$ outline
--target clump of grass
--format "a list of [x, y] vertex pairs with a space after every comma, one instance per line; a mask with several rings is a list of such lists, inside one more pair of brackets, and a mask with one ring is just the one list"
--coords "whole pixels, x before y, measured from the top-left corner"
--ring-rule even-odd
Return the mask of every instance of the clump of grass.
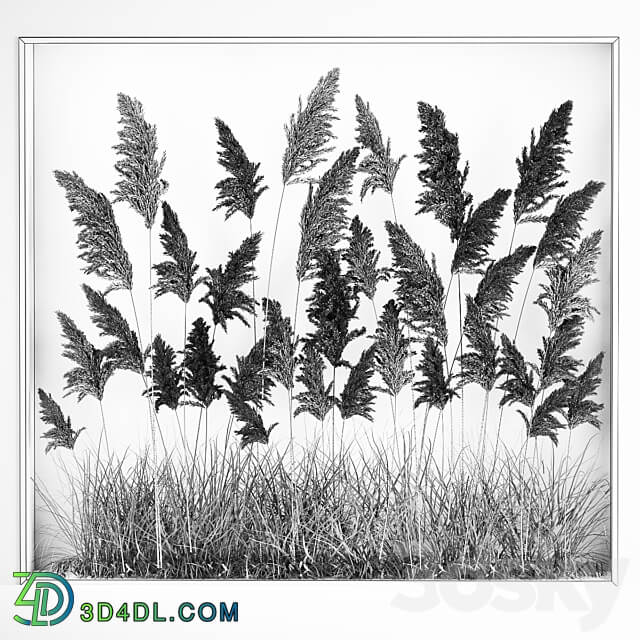
[[[155, 563], [152, 463], [148, 453], [102, 462], [87, 458], [67, 470], [72, 509], [43, 494], [43, 500], [72, 551], [54, 566], [59, 571], [79, 576], [106, 577], [219, 578], [535, 578], [592, 576], [606, 574], [609, 506], [609, 483], [590, 474], [584, 456], [572, 465], [559, 464], [545, 469], [505, 450], [491, 469], [473, 457], [459, 458], [452, 470], [439, 468], [427, 450], [418, 454], [408, 441], [396, 438], [395, 447], [374, 440], [366, 452], [353, 443], [333, 455], [311, 445], [291, 468], [274, 448], [242, 455], [227, 445], [212, 444], [205, 467], [202, 457], [165, 459], [158, 470], [163, 536], [163, 569]], [[188, 531], [186, 513], [192, 515]]]

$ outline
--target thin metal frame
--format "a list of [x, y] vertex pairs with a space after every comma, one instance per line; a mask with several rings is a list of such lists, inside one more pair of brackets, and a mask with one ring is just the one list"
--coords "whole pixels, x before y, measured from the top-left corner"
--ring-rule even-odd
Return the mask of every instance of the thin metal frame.
[[611, 48], [611, 265], [611, 374], [610, 407], [611, 428], [610, 439], [611, 533], [611, 583], [618, 584], [619, 560], [619, 470], [618, 466], [619, 446], [618, 396], [619, 356], [619, 278], [618, 228], [619, 208], [619, 37], [462, 37], [440, 38], [416, 37], [119, 37], [93, 37], [19, 37], [18, 41], [19, 211], [19, 357], [18, 370], [19, 382], [20, 538], [20, 571], [30, 571], [34, 569], [35, 547], [35, 439], [36, 413], [35, 382], [35, 212], [34, 170], [35, 152], [35, 47], [45, 45], [76, 44], [117, 44], [121, 45], [176, 44], [190, 45], [213, 44], [353, 44], [361, 45], [406, 44], [440, 45], [445, 44], [528, 44], [555, 45], [608, 44]]

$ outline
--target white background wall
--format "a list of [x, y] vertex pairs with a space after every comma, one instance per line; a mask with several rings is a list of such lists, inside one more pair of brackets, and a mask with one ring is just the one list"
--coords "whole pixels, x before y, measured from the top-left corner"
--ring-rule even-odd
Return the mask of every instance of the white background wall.
[[[608, 183], [588, 215], [584, 233], [603, 228], [603, 255], [598, 267], [599, 283], [588, 290], [601, 314], [588, 327], [578, 355], [586, 361], [603, 349], [607, 354], [604, 381], [598, 398], [607, 405], [610, 319], [610, 54], [608, 45], [258, 44], [241, 43], [221, 45], [44, 45], [35, 50], [36, 115], [36, 385], [60, 397], [69, 362], [60, 356], [60, 329], [54, 314], [57, 308], [70, 315], [97, 345], [105, 343], [91, 323], [80, 283], [104, 289], [104, 280], [83, 275], [75, 244], [77, 232], [63, 192], [52, 176], [53, 169], [76, 170], [91, 187], [109, 194], [118, 178], [114, 168], [117, 125], [116, 95], [119, 90], [142, 100], [148, 121], [157, 124], [160, 147], [168, 152], [164, 175], [171, 185], [165, 197], [177, 212], [201, 266], [217, 266], [248, 234], [248, 221], [239, 214], [225, 223], [221, 212], [215, 212], [215, 183], [226, 175], [217, 162], [217, 134], [212, 122], [216, 115], [227, 121], [253, 161], [259, 161], [269, 189], [258, 202], [253, 228], [264, 234], [257, 266], [256, 296], [265, 296], [271, 241], [281, 186], [280, 170], [285, 141], [282, 127], [302, 92], [304, 99], [319, 77], [335, 65], [341, 68], [333, 158], [355, 144], [355, 93], [369, 100], [396, 155], [407, 153], [393, 190], [399, 219], [428, 254], [435, 253], [446, 288], [453, 247], [447, 230], [429, 214], [416, 216], [419, 181], [417, 100], [438, 105], [446, 113], [449, 129], [459, 132], [462, 155], [471, 166], [467, 188], [479, 203], [500, 187], [516, 188], [518, 177], [514, 158], [553, 109], [567, 99], [575, 100], [566, 193], [579, 188], [590, 178]], [[113, 449], [140, 448], [149, 442], [146, 402], [140, 398], [143, 383], [135, 373], [118, 373], [107, 385], [104, 404]], [[282, 302], [286, 315], [294, 312], [296, 283], [293, 271], [299, 240], [298, 222], [307, 187], [296, 185], [286, 190], [272, 278], [271, 295]], [[148, 344], [147, 265], [147, 232], [140, 217], [123, 203], [114, 207], [126, 247], [135, 266], [134, 286], [144, 342]], [[389, 195], [379, 192], [361, 203], [358, 197], [362, 174], [357, 175], [349, 216], [357, 214], [372, 228], [385, 265], [392, 264], [383, 222], [393, 217]], [[154, 303], [154, 333], [158, 331], [178, 350], [183, 346], [183, 307], [175, 296], [164, 296]], [[544, 312], [531, 304], [543, 275], [540, 271], [530, 294], [518, 340], [521, 350], [533, 361], [546, 329]], [[218, 329], [215, 348], [228, 368], [253, 345], [252, 330], [235, 321], [226, 335]], [[383, 438], [394, 430], [388, 398], [379, 396], [375, 423], [356, 418], [346, 425], [344, 438], [364, 441], [362, 430]], [[78, 405], [71, 396], [62, 404], [77, 426], [88, 426], [77, 449], [97, 441], [100, 423], [98, 404], [89, 398]], [[279, 423], [272, 440], [281, 446], [289, 440], [286, 393], [280, 387], [274, 395], [275, 406], [265, 412], [265, 424]], [[479, 433], [484, 392], [478, 387], [465, 388], [465, 429], [467, 442]], [[510, 445], [520, 447], [524, 430], [515, 410], [505, 411], [503, 434]], [[447, 305], [451, 358], [459, 338], [456, 281]], [[512, 337], [529, 274], [529, 264], [515, 291], [512, 315], [500, 327]], [[492, 256], [506, 256], [513, 226], [510, 200]], [[224, 432], [229, 411], [223, 399], [211, 405], [210, 433]], [[405, 430], [412, 424], [411, 393], [407, 385], [399, 398], [398, 427]], [[301, 442], [316, 429], [316, 421], [305, 413], [295, 421], [294, 434]], [[159, 418], [167, 443], [177, 438], [175, 415], [164, 407]], [[521, 225], [515, 243], [537, 243], [543, 225]], [[189, 323], [199, 315], [210, 321], [209, 308], [198, 300], [205, 288], [199, 288], [188, 309]], [[374, 313], [365, 298], [355, 326], [365, 325], [369, 336], [375, 329]], [[586, 426], [573, 433], [574, 452], [581, 452], [595, 430]], [[128, 291], [109, 295], [134, 326]], [[488, 436], [495, 441], [500, 391], [493, 392]], [[608, 406], [602, 436], [593, 439], [594, 449], [607, 462]], [[353, 364], [370, 340], [365, 336], [349, 344], [345, 354]], [[39, 455], [37, 473], [48, 485], [56, 463]], [[378, 311], [393, 294], [393, 283], [380, 287], [376, 300]], [[163, 259], [158, 240], [160, 213], [154, 231], [153, 262]], [[195, 438], [198, 409], [187, 413], [187, 431]], [[463, 292], [474, 292], [479, 277], [462, 276]], [[461, 418], [457, 401], [453, 427], [457, 440]], [[313, 330], [301, 312], [298, 331]], [[335, 386], [340, 392], [347, 372], [341, 369]], [[438, 414], [433, 410], [428, 431], [433, 434]], [[312, 283], [303, 283], [301, 299], [310, 294]], [[542, 446], [549, 457], [552, 449], [547, 441]], [[445, 430], [451, 429], [450, 415], [446, 415]]]
[[[492, 12], [486, 4], [432, 8], [401, 5], [392, 12], [379, 11], [377, 26], [367, 30], [362, 23], [364, 4], [321, 13], [312, 22], [290, 10], [285, 20], [275, 20], [271, 7], [238, 7], [234, 22], [233, 11], [195, 2], [182, 2], [179, 11], [166, 15], [160, 4], [128, 3], [126, 21], [118, 3], [90, 7], [72, 2], [59, 2], [55, 8], [39, 2], [23, 2], [7, 11], [2, 30], [2, 79], [10, 98], [2, 102], [3, 149], [1, 174], [9, 212], [17, 210], [16, 150], [17, 146], [15, 83], [17, 63], [15, 36], [29, 34], [86, 34], [233, 33], [283, 33], [382, 33], [467, 34], [615, 33], [623, 36], [623, 114], [621, 248], [624, 261], [621, 276], [622, 297], [621, 332], [621, 424], [630, 426], [623, 429], [622, 467], [624, 487], [633, 487], [637, 468], [632, 462], [638, 435], [633, 428], [633, 363], [636, 357], [632, 323], [636, 312], [632, 284], [636, 280], [630, 244], [636, 236], [632, 183], [632, 145], [625, 145], [623, 140], [636, 139], [637, 129], [633, 115], [638, 112], [638, 96], [630, 77], [638, 57], [633, 22], [621, 3], [611, 2], [604, 13], [600, 4], [591, 3], [565, 4], [541, 2], [526, 20], [507, 3], [494, 3]], [[272, 620], [274, 598], [296, 602], [286, 625], [280, 619], [278, 632], [281, 637], [296, 637], [316, 612], [319, 601], [334, 615], [314, 618], [313, 633], [323, 634], [339, 625], [380, 638], [401, 631], [452, 631], [450, 616], [466, 608], [467, 615], [457, 615], [453, 635], [467, 635], [481, 624], [490, 625], [496, 637], [513, 633], [511, 625], [516, 623], [524, 638], [547, 631], [573, 637], [590, 623], [601, 624], [595, 635], [627, 630], [635, 604], [632, 587], [638, 573], [631, 559], [635, 552], [633, 510], [627, 510], [623, 519], [621, 592], [608, 585], [560, 589], [549, 586], [512, 588], [493, 585], [460, 587], [460, 591], [445, 593], [444, 587], [401, 586], [391, 583], [340, 587], [334, 584], [300, 585], [270, 585], [267, 593], [262, 584], [216, 585], [216, 591], [245, 603], [246, 619], [235, 632], [238, 637], [265, 630], [266, 621]], [[6, 435], [2, 503], [8, 525], [3, 531], [4, 549], [2, 574], [7, 585], [2, 591], [10, 637], [20, 637], [25, 631], [9, 620], [16, 589], [9, 574], [17, 565], [17, 428], [11, 426], [18, 411], [14, 363], [17, 357], [17, 318], [5, 313], [3, 334], [7, 337], [7, 365], [3, 370], [2, 393], [10, 418]], [[5, 216], [5, 250], [2, 257], [8, 295], [17, 300], [16, 215]], [[141, 584], [85, 584], [76, 588], [82, 599], [119, 599], [140, 597]], [[211, 596], [211, 589], [171, 584], [144, 585], [145, 597], [172, 600], [188, 594], [192, 598]], [[395, 124], [383, 115], [374, 95], [370, 95], [386, 133], [392, 135], [396, 149], [401, 149]], [[50, 632], [76, 638], [87, 633], [80, 623], [69, 621], [64, 627]], [[472, 170], [478, 170], [467, 150], [464, 132], [447, 107], [451, 125], [461, 133], [464, 154], [472, 161]], [[90, 630], [95, 637], [112, 636], [113, 630], [108, 626]], [[509, 593], [515, 598], [506, 610], [519, 613], [518, 618], [502, 612]], [[204, 627], [189, 632], [195, 637], [210, 637], [211, 631]], [[156, 627], [153, 634], [171, 633], [172, 629]], [[633, 499], [633, 492], [623, 490], [622, 498]], [[398, 608], [402, 595], [412, 602]], [[569, 615], [538, 615], [548, 610]], [[538, 117], [527, 120], [526, 127], [539, 121]], [[370, 16], [375, 12], [370, 2], [366, 4]], [[553, 591], [560, 596], [553, 605]], [[615, 603], [615, 615], [607, 617]], [[478, 107], [478, 99], [472, 98], [473, 107]], [[523, 144], [519, 133], [516, 144]], [[463, 592], [470, 596], [463, 603]], [[147, 104], [151, 118], [154, 110]]]

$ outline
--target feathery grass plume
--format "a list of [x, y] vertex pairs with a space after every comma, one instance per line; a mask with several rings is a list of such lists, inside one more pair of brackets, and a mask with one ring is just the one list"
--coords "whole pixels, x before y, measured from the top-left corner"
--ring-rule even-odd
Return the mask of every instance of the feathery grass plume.
[[499, 319], [504, 318], [507, 314], [508, 306], [512, 299], [515, 280], [535, 251], [535, 246], [519, 246], [509, 255], [491, 263], [486, 269], [483, 277], [478, 285], [476, 294], [473, 301], [487, 322], [492, 323]]
[[451, 273], [480, 273], [483, 266], [488, 260], [489, 248], [494, 242], [497, 233], [498, 221], [511, 194], [510, 190], [498, 189], [493, 195], [475, 208], [471, 208], [463, 223], [451, 266]]
[[457, 393], [451, 386], [451, 375], [445, 377], [445, 364], [443, 352], [433, 337], [427, 336], [424, 342], [420, 361], [416, 369], [422, 374], [422, 378], [414, 383], [413, 387], [418, 394], [415, 401], [415, 407], [425, 404], [430, 407], [435, 406], [442, 411], [446, 405]]
[[310, 414], [318, 420], [323, 422], [330, 410], [336, 403], [336, 399], [333, 394], [333, 384], [332, 380], [325, 388], [324, 377], [325, 366], [322, 356], [312, 342], [306, 342], [303, 346], [302, 355], [300, 359], [300, 373], [295, 379], [303, 384], [306, 390], [294, 396], [298, 404], [294, 412], [295, 416], [305, 412]]
[[111, 305], [106, 301], [105, 294], [96, 291], [84, 283], [82, 287], [88, 302], [92, 321], [101, 331], [100, 335], [116, 338], [103, 351], [106, 357], [113, 361], [115, 368], [144, 374], [144, 360], [136, 333], [130, 328], [128, 323], [117, 308]]
[[76, 393], [80, 402], [87, 395], [95, 397], [98, 401], [102, 400], [106, 383], [114, 372], [117, 364], [112, 360], [101, 350], [92, 345], [83, 331], [79, 329], [72, 319], [59, 310], [56, 314], [60, 323], [63, 336], [67, 341], [63, 345], [63, 356], [76, 363], [76, 367], [65, 373], [66, 386], [67, 394]]
[[143, 395], [155, 397], [155, 410], [158, 411], [163, 404], [173, 411], [178, 408], [183, 391], [180, 369], [176, 365], [176, 355], [174, 349], [164, 341], [160, 334], [156, 334], [152, 344], [152, 369], [146, 374], [153, 379], [152, 387], [144, 391]]
[[389, 269], [377, 267], [381, 252], [375, 249], [373, 235], [370, 229], [362, 223], [358, 215], [351, 221], [349, 245], [344, 254], [344, 259], [348, 266], [348, 274], [357, 293], [361, 292], [369, 299], [373, 301], [378, 283], [389, 279]]
[[49, 440], [45, 449], [45, 455], [51, 450], [61, 447], [73, 450], [79, 434], [85, 429], [81, 427], [78, 431], [72, 430], [70, 417], [65, 418], [60, 407], [53, 398], [51, 394], [47, 394], [43, 389], [39, 388], [38, 390], [40, 406], [40, 416], [42, 421], [46, 424], [53, 425], [53, 428], [45, 432], [41, 437]]
[[444, 114], [439, 108], [418, 101], [418, 115], [420, 122], [420, 132], [423, 136], [420, 141], [423, 151], [415, 156], [426, 167], [417, 174], [425, 190], [416, 203], [421, 206], [417, 213], [434, 212], [436, 219], [450, 230], [451, 241], [458, 241], [462, 229], [466, 208], [472, 203], [472, 196], [464, 190], [469, 168], [467, 162], [462, 172], [458, 168], [461, 156], [458, 143], [458, 136], [447, 129]]
[[350, 370], [349, 375], [342, 392], [337, 402], [342, 418], [346, 420], [355, 416], [360, 416], [373, 422], [373, 416], [372, 412], [375, 399], [375, 392], [378, 388], [370, 384], [371, 379], [375, 372], [376, 345], [374, 344], [363, 351], [358, 361]]
[[[588, 298], [580, 293], [583, 287], [595, 281], [595, 266], [600, 253], [599, 244], [602, 232], [598, 230], [583, 240], [577, 249], [566, 248], [567, 254], [558, 259], [564, 260], [544, 269], [550, 282], [542, 285], [542, 292], [535, 303], [543, 308], [547, 316], [549, 335], [543, 338], [542, 347], [537, 350], [540, 365], [528, 364], [503, 337], [503, 355], [500, 373], [508, 376], [507, 380], [501, 387], [510, 395], [502, 400], [509, 403], [518, 402], [532, 409], [541, 393], [557, 384], [563, 384], [542, 399], [530, 418], [522, 411], [518, 410], [526, 426], [528, 436], [547, 436], [557, 445], [557, 430], [565, 426], [561, 419], [574, 426], [581, 424], [581, 418], [576, 417], [584, 407], [586, 418], [593, 417], [597, 422], [597, 408], [589, 404], [579, 405], [587, 396], [592, 394], [599, 383], [598, 375], [601, 362], [597, 358], [586, 366], [584, 379], [579, 383], [580, 376], [575, 376], [582, 362], [568, 353], [580, 344], [586, 319], [591, 317], [595, 309]], [[533, 391], [533, 402], [531, 396], [532, 377], [526, 370], [527, 365], [537, 374], [538, 384]], [[574, 418], [568, 418], [569, 404], [573, 406]], [[570, 238], [566, 247], [572, 246], [576, 239]], [[588, 413], [593, 408], [593, 415]], [[507, 350], [513, 351], [509, 356]]]
[[209, 327], [203, 318], [199, 317], [194, 321], [186, 342], [183, 363], [185, 370], [184, 382], [185, 390], [189, 395], [195, 405], [207, 409], [213, 401], [220, 398], [224, 389], [216, 383], [216, 375], [227, 368], [220, 364], [220, 357], [215, 355], [213, 348], [213, 340], [209, 340]]
[[295, 371], [298, 360], [296, 353], [300, 338], [294, 336], [290, 318], [282, 316], [281, 304], [275, 299], [269, 300], [267, 305], [267, 299], [263, 297], [262, 306], [263, 310], [266, 310], [267, 326], [266, 330], [268, 374], [271, 378], [290, 391], [293, 387]]
[[194, 289], [203, 279], [196, 279], [198, 266], [195, 262], [196, 252], [192, 252], [189, 248], [186, 235], [181, 227], [176, 213], [167, 202], [162, 202], [163, 217], [162, 224], [163, 233], [159, 234], [165, 255], [171, 259], [152, 266], [158, 277], [158, 281], [155, 287], [155, 297], [159, 297], [167, 293], [174, 293], [182, 302], [187, 303], [190, 299]]
[[575, 315], [566, 319], [547, 337], [543, 337], [543, 348], [537, 350], [540, 363], [539, 372], [540, 388], [544, 389], [556, 383], [566, 381], [572, 378], [580, 365], [580, 361], [567, 353], [579, 345], [583, 332], [584, 320], [581, 316]]
[[548, 119], [541, 128], [537, 140], [533, 128], [529, 148], [523, 147], [521, 158], [515, 158], [520, 179], [514, 195], [514, 223], [538, 222], [545, 221], [547, 217], [536, 214], [555, 197], [554, 192], [566, 185], [566, 181], [559, 180], [566, 171], [564, 163], [569, 144], [567, 132], [571, 123], [572, 101], [567, 101], [552, 111]]
[[229, 219], [235, 212], [242, 212], [250, 221], [253, 217], [257, 200], [268, 187], [259, 185], [265, 177], [256, 174], [261, 164], [250, 162], [243, 148], [233, 134], [227, 124], [217, 117], [215, 123], [218, 133], [218, 144], [221, 149], [218, 153], [218, 163], [229, 173], [229, 177], [223, 179], [216, 184], [216, 188], [219, 192], [217, 198], [218, 203], [214, 210], [225, 209], [225, 220]]
[[355, 289], [348, 276], [341, 272], [340, 251], [325, 250], [318, 257], [318, 279], [314, 285], [312, 294], [309, 299], [308, 314], [309, 321], [316, 327], [315, 332], [307, 337], [334, 368], [341, 366], [349, 366], [342, 356], [344, 350], [350, 341], [366, 332], [364, 328], [349, 330], [350, 321], [356, 318], [359, 302]]
[[355, 99], [357, 112], [357, 141], [361, 147], [368, 149], [370, 153], [359, 162], [358, 171], [368, 174], [361, 187], [360, 197], [362, 201], [369, 191], [373, 194], [378, 187], [389, 194], [393, 193], [393, 186], [400, 164], [407, 155], [402, 155], [395, 161], [391, 155], [391, 149], [390, 138], [386, 138], [388, 142], [384, 145], [380, 127], [377, 119], [369, 107], [369, 103], [365, 104], [360, 96], [356, 95]]
[[520, 409], [517, 410], [524, 422], [526, 427], [528, 437], [548, 437], [556, 447], [558, 443], [557, 431], [566, 427], [563, 423], [566, 413], [567, 397], [565, 388], [554, 389], [548, 396], [547, 395], [535, 409], [531, 419]]
[[245, 410], [243, 404], [252, 403], [257, 409], [262, 409], [264, 403], [272, 404], [270, 398], [271, 392], [275, 384], [267, 372], [270, 368], [271, 363], [267, 360], [263, 366], [263, 337], [252, 347], [246, 356], [236, 356], [236, 366], [230, 368], [231, 376], [222, 375], [229, 388], [225, 393], [231, 412], [237, 419], [241, 420]]
[[168, 183], [160, 177], [167, 157], [164, 152], [157, 160], [158, 146], [155, 125], [151, 125], [145, 120], [142, 104], [134, 98], [118, 93], [118, 110], [121, 116], [119, 122], [123, 127], [118, 133], [121, 142], [113, 147], [122, 158], [116, 162], [115, 168], [122, 178], [117, 184], [113, 193], [115, 197], [114, 202], [126, 202], [143, 217], [146, 227], [151, 228], [154, 222], [161, 197], [168, 187]]
[[[157, 214], [160, 199], [169, 185], [161, 176], [166, 158], [164, 153], [157, 159], [158, 149], [156, 127], [145, 121], [142, 103], [120, 92], [118, 98], [119, 123], [122, 127], [118, 132], [120, 143], [113, 147], [119, 157], [115, 164], [115, 169], [122, 179], [116, 183], [116, 189], [112, 192], [115, 197], [114, 202], [125, 202], [141, 216], [148, 231], [149, 323], [150, 342], [153, 334], [153, 311], [151, 249], [151, 230]], [[161, 541], [160, 510], [158, 495], [157, 458], [157, 446], [151, 408], [149, 404], [149, 415], [154, 463], [154, 502], [156, 534], [156, 561], [158, 568], [162, 569], [162, 561], [163, 549]], [[119, 350], [118, 356], [124, 361], [131, 358], [132, 353], [128, 350], [123, 353], [121, 344], [111, 343], [113, 347]], [[127, 362], [124, 367], [138, 366], [137, 362]], [[139, 370], [144, 379], [144, 363]]]
[[335, 138], [331, 130], [333, 120], [338, 118], [332, 114], [336, 111], [334, 105], [335, 97], [338, 91], [339, 69], [335, 68], [322, 77], [309, 95], [304, 109], [300, 98], [297, 114], [291, 114], [289, 125], [285, 124], [285, 132], [287, 140], [287, 146], [283, 156], [282, 171], [283, 185], [301, 181], [301, 177], [313, 169], [321, 162], [326, 159], [321, 156], [331, 152], [334, 148], [328, 146], [331, 139]]
[[589, 361], [582, 374], [565, 382], [567, 405], [566, 415], [568, 428], [572, 429], [582, 424], [590, 424], [599, 429], [601, 424], [598, 414], [603, 408], [603, 404], [588, 399], [596, 394], [597, 389], [601, 382], [602, 362], [605, 354], [601, 351], [596, 357]]
[[268, 444], [270, 433], [276, 427], [278, 423], [274, 423], [267, 429], [265, 429], [261, 415], [250, 405], [243, 403], [240, 407], [236, 417], [239, 422], [243, 423], [242, 427], [234, 432], [241, 437], [241, 449], [252, 444]]
[[229, 387], [226, 396], [232, 415], [245, 426], [235, 432], [242, 437], [241, 448], [253, 443], [260, 443], [267, 444], [270, 433], [277, 423], [273, 424], [269, 429], [265, 430], [262, 418], [258, 411], [262, 409], [264, 401], [271, 404], [270, 395], [275, 384], [265, 371], [269, 368], [270, 363], [266, 361], [264, 370], [262, 365], [263, 341], [262, 337], [251, 349], [246, 357], [236, 356], [237, 367], [231, 367], [232, 378], [228, 376], [223, 376]]
[[199, 300], [208, 304], [212, 314], [214, 327], [220, 325], [227, 332], [227, 321], [237, 318], [246, 326], [250, 326], [243, 314], [255, 315], [255, 300], [250, 296], [244, 293], [241, 288], [255, 279], [255, 261], [258, 255], [260, 242], [262, 234], [257, 232], [245, 239], [237, 250], [230, 252], [228, 260], [225, 266], [220, 265], [213, 269], [206, 269], [208, 276], [203, 280], [208, 289], [208, 293]]
[[[250, 234], [253, 232], [252, 222], [257, 201], [260, 196], [269, 187], [260, 185], [265, 176], [256, 175], [261, 164], [250, 162], [244, 150], [231, 131], [227, 124], [217, 117], [215, 123], [219, 134], [218, 143], [221, 149], [218, 153], [218, 163], [227, 170], [229, 176], [216, 183], [216, 188], [219, 192], [217, 198], [218, 205], [213, 210], [225, 209], [225, 220], [229, 219], [235, 212], [239, 211], [243, 213], [249, 221]], [[257, 338], [256, 319], [254, 314], [253, 323], [254, 343]], [[255, 300], [255, 283], [252, 282], [252, 296]]]
[[602, 235], [602, 231], [598, 230], [582, 240], [577, 250], [570, 253], [565, 264], [557, 264], [545, 270], [549, 283], [541, 285], [542, 292], [534, 303], [543, 308], [546, 314], [550, 331], [554, 330], [567, 319], [575, 315], [585, 318], [592, 318], [593, 313], [597, 311], [586, 296], [580, 295], [580, 291], [585, 287], [596, 282], [595, 273], [596, 264], [600, 254], [600, 242]]
[[105, 293], [118, 289], [131, 290], [133, 277], [132, 266], [127, 252], [123, 245], [119, 228], [115, 220], [111, 203], [105, 195], [88, 187], [81, 177], [74, 172], [54, 171], [55, 181], [66, 191], [66, 197], [70, 210], [78, 213], [73, 222], [79, 229], [77, 244], [81, 252], [78, 256], [88, 264], [82, 271], [86, 274], [95, 274], [109, 281], [110, 285]]
[[355, 165], [359, 151], [358, 147], [342, 152], [329, 170], [322, 175], [315, 191], [310, 183], [307, 200], [301, 212], [300, 223], [301, 236], [296, 266], [296, 276], [299, 281], [313, 277], [312, 266], [322, 251], [331, 249], [343, 239], [347, 223], [346, 208], [350, 205], [349, 197], [355, 172]]
[[499, 385], [499, 389], [503, 390], [504, 394], [500, 401], [500, 406], [509, 405], [516, 403], [522, 404], [530, 408], [533, 407], [537, 393], [534, 382], [534, 378], [532, 365], [526, 362], [523, 356], [512, 341], [503, 333], [501, 337], [502, 349], [498, 364], [498, 376], [506, 379]]
[[559, 197], [553, 212], [549, 217], [542, 237], [538, 245], [534, 259], [534, 267], [549, 267], [564, 259], [575, 250], [575, 244], [580, 237], [581, 223], [586, 213], [592, 206], [595, 198], [604, 186], [603, 182], [589, 181], [583, 188], [564, 197]]
[[407, 322], [413, 330], [419, 333], [431, 332], [441, 344], [446, 345], [448, 337], [444, 312], [444, 288], [436, 267], [434, 256], [430, 266], [422, 249], [410, 236], [402, 225], [387, 221], [385, 225], [389, 236], [389, 243], [393, 256], [393, 274], [397, 281], [396, 295], [407, 315]]
[[400, 322], [400, 309], [392, 298], [385, 305], [375, 333], [375, 366], [385, 385], [383, 391], [392, 396], [397, 396], [403, 387], [412, 381], [413, 373], [404, 369], [406, 362], [409, 357], [411, 348], [410, 341], [403, 334]]
[[486, 391], [491, 391], [497, 379], [498, 357], [498, 347], [493, 340], [493, 332], [496, 328], [487, 321], [482, 309], [469, 294], [466, 298], [467, 310], [464, 325], [464, 334], [468, 341], [470, 349], [460, 356], [461, 370], [460, 376], [462, 386], [473, 382], [479, 385]]

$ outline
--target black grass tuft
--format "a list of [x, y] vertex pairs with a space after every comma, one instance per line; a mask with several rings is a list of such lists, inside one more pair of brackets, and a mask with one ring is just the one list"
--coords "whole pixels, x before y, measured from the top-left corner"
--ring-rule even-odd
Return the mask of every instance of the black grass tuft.
[[334, 102], [338, 91], [339, 69], [334, 68], [321, 78], [309, 96], [304, 108], [300, 99], [297, 114], [291, 115], [289, 122], [285, 127], [287, 146], [283, 157], [282, 168], [283, 185], [299, 181], [325, 159], [323, 155], [330, 153], [334, 148], [329, 145], [331, 140], [335, 137], [332, 131], [333, 120], [336, 120]]
[[532, 129], [529, 147], [523, 148], [521, 157], [516, 159], [519, 176], [519, 182], [514, 195], [514, 220], [516, 224], [520, 223], [545, 221], [545, 217], [537, 213], [555, 197], [555, 192], [567, 185], [565, 180], [560, 180], [566, 171], [564, 158], [569, 151], [568, 129], [571, 123], [572, 101], [567, 101], [551, 112], [548, 119], [541, 128], [537, 139]]
[[163, 232], [159, 235], [166, 256], [171, 259], [152, 266], [159, 278], [155, 287], [155, 296], [159, 297], [168, 293], [175, 294], [184, 304], [189, 301], [194, 290], [202, 280], [197, 278], [198, 265], [194, 263], [197, 254], [189, 249], [187, 238], [180, 225], [177, 214], [167, 203], [162, 202], [163, 217], [162, 226]]
[[114, 167], [122, 179], [118, 182], [114, 191], [115, 202], [126, 202], [142, 217], [147, 228], [152, 228], [158, 209], [160, 199], [168, 187], [168, 183], [160, 177], [167, 157], [164, 153], [157, 159], [158, 149], [156, 127], [145, 120], [142, 104], [134, 98], [118, 93], [118, 109], [122, 128], [119, 132], [120, 143], [113, 146], [120, 158]]
[[262, 237], [261, 233], [257, 232], [245, 239], [237, 250], [230, 252], [228, 260], [225, 266], [220, 265], [216, 268], [206, 269], [207, 277], [203, 280], [209, 291], [200, 299], [207, 304], [211, 311], [214, 326], [220, 325], [226, 333], [228, 320], [239, 319], [245, 326], [249, 326], [244, 314], [252, 316], [255, 312], [255, 300], [241, 289], [255, 279], [255, 261], [258, 255], [260, 241]]
[[130, 327], [128, 323], [117, 308], [106, 301], [105, 295], [94, 290], [85, 284], [83, 288], [91, 314], [91, 318], [94, 323], [101, 331], [101, 335], [115, 338], [104, 350], [105, 356], [111, 360], [117, 369], [130, 370], [144, 375], [144, 362], [137, 335]]
[[51, 394], [47, 394], [43, 389], [38, 389], [39, 400], [40, 404], [40, 416], [42, 421], [46, 424], [52, 425], [52, 428], [45, 432], [41, 437], [49, 440], [45, 448], [45, 454], [54, 449], [61, 447], [73, 450], [79, 435], [85, 428], [82, 428], [76, 431], [72, 429], [70, 417], [65, 418], [60, 407], [53, 398]]
[[323, 174], [316, 189], [310, 184], [307, 199], [301, 213], [300, 222], [300, 241], [296, 267], [297, 280], [303, 280], [315, 277], [314, 266], [322, 252], [334, 248], [343, 238], [348, 224], [346, 209], [350, 203], [348, 199], [351, 191], [357, 157], [359, 152], [357, 147], [342, 153], [327, 172]]
[[370, 153], [363, 158], [358, 166], [358, 171], [367, 174], [362, 184], [360, 194], [361, 201], [369, 191], [372, 195], [378, 188], [392, 195], [395, 180], [400, 164], [407, 155], [402, 155], [396, 160], [392, 157], [390, 138], [384, 144], [379, 124], [368, 103], [365, 104], [361, 97], [356, 95], [355, 99], [357, 114], [357, 142]]
[[420, 206], [417, 214], [434, 213], [436, 219], [449, 229], [452, 242], [460, 238], [466, 210], [472, 201], [472, 196], [464, 189], [468, 174], [468, 162], [460, 172], [459, 165], [461, 157], [458, 141], [458, 136], [447, 129], [444, 113], [437, 107], [419, 101], [418, 112], [420, 127], [422, 152], [416, 156], [424, 168], [417, 174], [424, 190], [417, 202]]
[[66, 386], [65, 384], [66, 394], [76, 393], [79, 401], [88, 395], [95, 397], [98, 401], [102, 400], [106, 383], [114, 373], [117, 363], [109, 357], [107, 353], [95, 347], [87, 338], [85, 333], [79, 329], [71, 318], [58, 310], [57, 315], [62, 330], [62, 334], [66, 341], [63, 346], [63, 356], [74, 362], [77, 366], [65, 373]]
[[243, 148], [233, 134], [227, 124], [220, 119], [216, 118], [215, 123], [218, 133], [218, 142], [220, 149], [218, 156], [218, 163], [228, 172], [229, 176], [219, 181], [216, 185], [218, 192], [217, 200], [218, 204], [213, 210], [225, 210], [225, 219], [230, 218], [235, 212], [241, 212], [250, 220], [254, 218], [256, 204], [259, 197], [268, 187], [260, 184], [265, 177], [257, 174], [260, 164], [250, 162]]
[[119, 289], [131, 290], [133, 277], [132, 266], [127, 252], [123, 245], [119, 228], [115, 220], [111, 204], [105, 195], [92, 189], [74, 172], [54, 171], [54, 175], [59, 185], [65, 189], [69, 209], [77, 213], [74, 222], [79, 229], [78, 237], [79, 257], [87, 263], [82, 272], [88, 275], [95, 274], [111, 283], [105, 293]]

